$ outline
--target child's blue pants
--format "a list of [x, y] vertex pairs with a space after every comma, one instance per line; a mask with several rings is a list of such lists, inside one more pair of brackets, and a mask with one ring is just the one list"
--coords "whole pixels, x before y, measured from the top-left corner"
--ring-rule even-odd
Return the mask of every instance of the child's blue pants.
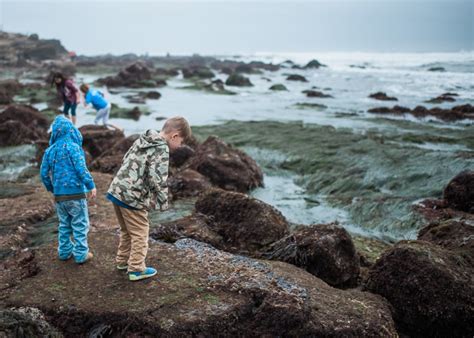
[[73, 255], [76, 262], [81, 263], [85, 261], [89, 250], [88, 245], [87, 238], [89, 227], [89, 222], [87, 200], [83, 199], [63, 201], [56, 202], [56, 208], [59, 220], [58, 237], [58, 249], [59, 259], [63, 260], [67, 260]]

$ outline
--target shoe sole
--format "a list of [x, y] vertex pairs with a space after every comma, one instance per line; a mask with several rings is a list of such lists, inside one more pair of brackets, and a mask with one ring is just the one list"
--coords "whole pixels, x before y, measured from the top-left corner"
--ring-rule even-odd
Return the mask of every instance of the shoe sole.
[[129, 275], [129, 280], [132, 281], [137, 281], [149, 278], [155, 276], [157, 273], [157, 271], [152, 274], [142, 275], [137, 276], [133, 275]]
[[129, 269], [128, 268], [128, 266], [116, 266], [117, 270], [122, 271]]

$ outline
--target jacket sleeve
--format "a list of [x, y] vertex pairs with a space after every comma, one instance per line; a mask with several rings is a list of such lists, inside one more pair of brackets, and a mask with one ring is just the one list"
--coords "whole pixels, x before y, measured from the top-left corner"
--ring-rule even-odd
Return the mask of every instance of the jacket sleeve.
[[161, 210], [166, 210], [168, 207], [168, 188], [167, 183], [169, 164], [169, 151], [167, 147], [162, 149], [159, 154], [152, 155], [149, 162], [150, 166], [148, 173], [148, 181], [150, 185], [150, 191], [156, 195], [157, 199], [157, 205], [159, 205]]
[[43, 156], [43, 157], [41, 165], [40, 172], [41, 179], [43, 183], [47, 190], [48, 191], [54, 193], [54, 191], [50, 175], [51, 167], [49, 161], [49, 153], [47, 150]]
[[73, 147], [69, 148], [68, 149], [69, 156], [79, 177], [89, 191], [95, 188], [94, 180], [93, 180], [92, 176], [87, 168], [84, 154], [83, 150], [77, 144]]

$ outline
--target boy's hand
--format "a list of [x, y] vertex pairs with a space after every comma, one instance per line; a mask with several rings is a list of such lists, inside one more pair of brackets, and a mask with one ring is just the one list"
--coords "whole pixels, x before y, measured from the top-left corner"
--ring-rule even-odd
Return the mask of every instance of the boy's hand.
[[90, 195], [91, 198], [94, 199], [96, 198], [97, 192], [96, 188], [95, 188], [91, 190]]

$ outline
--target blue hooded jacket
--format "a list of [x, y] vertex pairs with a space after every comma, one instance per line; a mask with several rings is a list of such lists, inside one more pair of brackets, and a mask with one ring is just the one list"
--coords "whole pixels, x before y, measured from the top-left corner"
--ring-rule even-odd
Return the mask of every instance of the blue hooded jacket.
[[52, 127], [52, 132], [49, 143], [50, 144], [44, 154], [41, 166], [41, 178], [47, 190], [57, 195], [67, 195], [80, 194], [92, 190], [95, 186], [93, 179], [86, 166], [85, 157], [82, 147], [82, 136], [78, 129], [74, 127], [70, 120], [61, 115], [55, 118]]

